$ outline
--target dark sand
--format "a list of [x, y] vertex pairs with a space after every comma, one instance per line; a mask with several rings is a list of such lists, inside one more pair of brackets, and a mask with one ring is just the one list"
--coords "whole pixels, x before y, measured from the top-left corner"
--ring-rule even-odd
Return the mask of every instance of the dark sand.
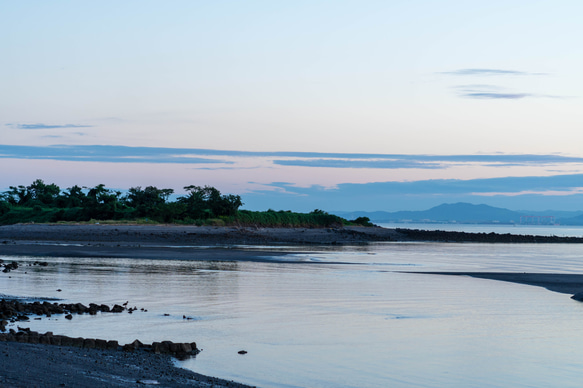
[[242, 388], [248, 386], [224, 380], [208, 377], [173, 366], [170, 356], [153, 354], [142, 351], [126, 352], [111, 350], [84, 349], [72, 347], [32, 344], [12, 342], [0, 342], [0, 387], [91, 387], [96, 388], [119, 387], [140, 387], [151, 385], [158, 387], [225, 387]]
[[535, 286], [543, 287], [551, 291], [568, 294], [575, 294], [583, 291], [583, 275], [577, 274], [558, 274], [536, 273], [509, 273], [487, 272], [406, 272], [410, 273], [438, 275], [468, 276], [478, 278], [517, 283]]
[[[356, 227], [336, 228], [277, 228], [177, 226], [163, 225], [70, 225], [18, 224], [15, 225], [0, 226], [0, 255], [31, 256], [133, 258], [157, 259], [206, 260], [268, 260], [272, 257], [292, 253], [277, 250], [281, 246], [362, 244], [377, 241], [399, 241], [400, 235], [392, 229]], [[258, 248], [265, 245], [272, 248]]]

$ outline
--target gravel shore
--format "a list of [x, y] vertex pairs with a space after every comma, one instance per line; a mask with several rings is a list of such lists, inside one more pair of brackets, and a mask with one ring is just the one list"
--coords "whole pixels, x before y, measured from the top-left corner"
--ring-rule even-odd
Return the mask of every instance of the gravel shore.
[[73, 347], [32, 344], [12, 342], [0, 342], [0, 387], [91, 387], [96, 388], [119, 387], [142, 387], [146, 385], [153, 385], [159, 387], [192, 387], [241, 388], [249, 386], [233, 382], [205, 376], [174, 366], [170, 356], [154, 354], [142, 351], [126, 352], [111, 350], [83, 349]]
[[287, 246], [360, 244], [378, 241], [396, 241], [400, 235], [391, 229], [358, 227], [332, 228], [275, 228], [184, 226], [162, 225], [78, 225], [18, 224], [12, 225], [0, 226], [0, 255], [15, 255], [65, 257], [89, 257], [163, 259], [192, 260], [259, 260], [268, 261], [275, 256], [290, 254], [289, 249], [285, 252], [279, 251], [278, 247]]

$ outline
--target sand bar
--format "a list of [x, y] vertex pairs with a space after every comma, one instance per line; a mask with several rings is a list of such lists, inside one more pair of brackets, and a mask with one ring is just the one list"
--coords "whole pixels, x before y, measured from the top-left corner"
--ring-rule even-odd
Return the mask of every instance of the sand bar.
[[543, 287], [551, 291], [568, 294], [575, 294], [583, 291], [583, 275], [579, 274], [533, 273], [512, 273], [490, 272], [406, 272], [410, 273], [438, 275], [463, 276], [509, 282], [529, 285]]

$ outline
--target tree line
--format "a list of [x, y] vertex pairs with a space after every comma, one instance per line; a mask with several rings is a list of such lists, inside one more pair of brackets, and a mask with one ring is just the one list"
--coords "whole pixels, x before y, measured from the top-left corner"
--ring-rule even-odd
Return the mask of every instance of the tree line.
[[11, 224], [25, 222], [81, 222], [95, 220], [138, 220], [150, 222], [194, 224], [201, 225], [248, 224], [266, 226], [325, 226], [355, 224], [368, 226], [372, 225], [366, 217], [350, 221], [318, 209], [308, 213], [294, 213], [290, 211], [273, 211], [259, 212], [239, 209], [244, 203], [239, 195], [228, 194], [224, 195], [215, 187], [191, 185], [184, 187], [186, 194], [173, 199], [174, 189], [162, 189], [152, 186], [131, 188], [125, 192], [109, 189], [102, 184], [92, 187], [82, 187], [75, 185], [64, 190], [54, 183], [48, 184], [38, 178], [30, 185], [10, 186], [8, 190], [0, 194], [0, 224]]
[[112, 220], [147, 218], [161, 222], [205, 220], [212, 218], [235, 216], [238, 210], [243, 204], [240, 196], [230, 194], [224, 195], [216, 188], [209, 186], [204, 187], [192, 185], [184, 187], [186, 195], [180, 196], [174, 201], [169, 200], [175, 190], [150, 186], [143, 188], [139, 186], [130, 188], [126, 193], [106, 188], [103, 184], [88, 188], [75, 185], [63, 190], [54, 183], [48, 184], [38, 178], [30, 185], [10, 186], [8, 190], [0, 194], [0, 216], [4, 216], [15, 209], [23, 217], [23, 210], [28, 210], [33, 214], [50, 213], [50, 222], [67, 221]]

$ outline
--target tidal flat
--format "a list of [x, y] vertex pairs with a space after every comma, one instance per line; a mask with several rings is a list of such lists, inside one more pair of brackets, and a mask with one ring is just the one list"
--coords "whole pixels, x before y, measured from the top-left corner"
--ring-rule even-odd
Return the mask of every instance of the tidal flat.
[[[296, 243], [282, 239], [261, 244], [261, 230], [238, 232], [234, 229], [185, 227], [92, 225], [74, 230], [70, 240], [58, 240], [67, 233], [50, 225], [14, 226], [38, 228], [39, 234], [18, 235], [0, 228], [0, 254], [4, 260], [17, 260], [21, 268], [1, 275], [2, 293], [21, 296], [58, 299], [71, 302], [118, 304], [127, 300], [149, 311], [117, 316], [82, 314], [69, 321], [56, 316], [30, 321], [31, 330], [52, 331], [71, 336], [116, 339], [125, 344], [137, 338], [146, 343], [163, 339], [198, 342], [204, 351], [196, 357], [176, 364], [195, 372], [259, 386], [397, 386], [426, 385], [463, 386], [462, 382], [480, 381], [487, 386], [502, 386], [494, 380], [504, 377], [513, 382], [557, 380], [556, 362], [579, 341], [573, 330], [581, 304], [542, 288], [485, 279], [407, 272], [490, 273], [515, 273], [552, 274], [559, 283], [565, 275], [578, 275], [582, 244], [504, 244], [398, 241], [395, 231], [384, 231], [392, 240], [364, 242], [354, 230], [340, 232], [324, 229], [312, 233], [333, 236], [329, 243]], [[520, 359], [530, 375], [505, 367]], [[523, 340], [534, 335], [553, 355]], [[358, 236], [359, 242], [338, 243], [341, 235]], [[469, 360], [482, 364], [481, 372], [470, 369]], [[549, 366], [535, 370], [525, 366], [546, 362]], [[44, 256], [48, 266], [30, 266]], [[576, 368], [569, 367], [564, 376], [576, 375]], [[549, 316], [562, 316], [561, 322], [544, 318]], [[215, 235], [229, 234], [228, 243]], [[426, 370], [424, 377], [416, 374], [420, 367]], [[237, 354], [243, 348], [248, 354]], [[499, 332], [489, 330], [495, 325]]]

